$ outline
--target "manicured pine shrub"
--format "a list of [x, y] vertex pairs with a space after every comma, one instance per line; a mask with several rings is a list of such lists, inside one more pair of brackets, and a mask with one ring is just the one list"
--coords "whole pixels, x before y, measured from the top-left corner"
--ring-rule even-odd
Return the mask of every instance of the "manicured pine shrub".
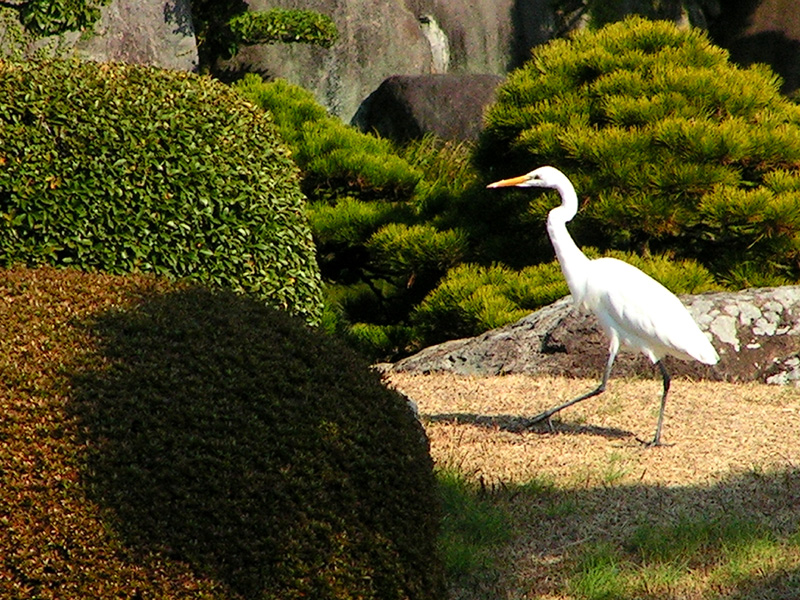
[[[800, 230], [800, 107], [779, 94], [779, 78], [763, 65], [742, 69], [729, 62], [728, 53], [710, 43], [705, 33], [697, 29], [683, 30], [670, 23], [630, 18], [595, 31], [584, 31], [535, 49], [532, 59], [508, 77], [486, 117], [486, 126], [476, 158], [487, 179], [523, 173], [548, 163], [564, 170], [573, 181], [583, 205], [571, 228], [578, 242], [608, 249], [675, 253], [679, 257], [695, 258], [711, 270], [720, 281], [736, 286], [782, 282], [800, 277], [798, 257]], [[500, 201], [512, 214], [483, 209], [488, 201], [471, 209], [492, 222], [482, 224], [483, 231], [504, 235], [527, 229], [530, 222], [539, 221], [557, 200], [552, 195], [528, 194]], [[549, 259], [542, 224], [525, 237], [510, 236], [511, 245], [494, 238], [484, 245], [496, 253], [495, 258], [512, 264], [521, 253], [533, 262]]]
[[[309, 216], [317, 247], [319, 264], [327, 285], [325, 326], [347, 336], [372, 356], [385, 358], [406, 351], [413, 336], [408, 323], [409, 314], [448, 269], [463, 260], [469, 248], [465, 234], [439, 220], [442, 209], [458, 191], [460, 181], [471, 180], [468, 154], [462, 147], [436, 144], [429, 139], [405, 150], [397, 150], [389, 140], [365, 134], [328, 115], [309, 92], [281, 80], [266, 82], [251, 74], [235, 86], [256, 104], [271, 111], [302, 172], [302, 188], [310, 199]], [[447, 156], [458, 159], [450, 163]]]
[[270, 43], [306, 43], [328, 48], [338, 39], [338, 30], [330, 17], [315, 11], [275, 8], [265, 11], [251, 11], [244, 0], [191, 0], [192, 21], [197, 42], [199, 68], [202, 73], [214, 72], [224, 77], [225, 72], [217, 72], [217, 61], [234, 57], [242, 46]]
[[268, 82], [250, 73], [234, 87], [260, 107], [271, 112], [282, 134], [291, 147], [294, 159], [302, 171], [302, 190], [312, 201], [323, 200], [333, 203], [342, 196], [352, 196], [362, 200], [407, 201], [413, 193], [422, 174], [398, 156], [390, 140], [367, 135], [329, 115], [307, 90], [280, 79]]
[[0, 62], [0, 255], [5, 266], [15, 263], [65, 265], [114, 273], [138, 271], [189, 279], [244, 293], [303, 316], [309, 323], [319, 322], [321, 311], [321, 282], [296, 169], [270, 118], [228, 87], [204, 77], [138, 66], [55, 61], [18, 64]]
[[338, 38], [338, 31], [333, 21], [327, 16], [314, 11], [304, 10], [291, 10], [276, 8], [267, 11], [247, 12], [233, 17], [229, 22], [231, 30], [238, 44], [251, 45], [255, 44], [284, 43], [305, 43], [318, 45], [325, 48], [332, 46]]

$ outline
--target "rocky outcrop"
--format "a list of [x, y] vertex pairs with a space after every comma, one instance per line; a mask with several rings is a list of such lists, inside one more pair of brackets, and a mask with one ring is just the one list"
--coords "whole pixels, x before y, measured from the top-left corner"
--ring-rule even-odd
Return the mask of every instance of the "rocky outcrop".
[[[219, 69], [231, 77], [248, 70], [286, 79], [311, 91], [331, 113], [349, 122], [362, 102], [389, 76], [453, 73], [484, 73], [502, 76], [528, 59], [532, 48], [581, 24], [548, 0], [391, 0], [246, 0], [250, 11], [279, 7], [312, 10], [331, 16], [341, 33], [339, 41], [330, 50], [305, 44], [246, 45], [234, 59], [219, 63]], [[0, 55], [30, 54], [38, 48], [52, 48], [59, 54], [70, 54], [74, 48], [80, 56], [99, 61], [110, 60], [150, 64], [174, 69], [195, 70], [199, 62], [190, 14], [190, 0], [114, 0], [102, 10], [102, 17], [91, 32], [75, 32], [34, 42], [19, 39], [20, 33], [8, 29], [9, 22], [16, 19], [18, 3], [5, 3], [0, 10]], [[730, 50], [734, 59], [741, 63], [764, 62], [771, 65], [785, 80], [784, 91], [791, 92], [800, 86], [800, 12], [795, 9], [795, 0], [755, 0], [727, 5], [698, 1], [660, 3], [674, 8], [676, 21], [702, 26], [708, 22], [714, 42]], [[615, 6], [620, 18], [638, 3], [625, 2]], [[579, 12], [586, 9], [586, 3], [574, 3]]]
[[445, 70], [432, 72], [478, 73], [490, 73], [501, 75], [520, 65], [530, 57], [530, 49], [551, 39], [554, 33], [555, 23], [553, 2], [546, 0], [529, 0], [525, 2], [500, 0], [402, 0], [405, 5], [425, 27], [427, 22], [435, 23], [447, 40], [449, 59]]
[[175, 70], [194, 71], [198, 65], [198, 55], [191, 15], [190, 0], [113, 0], [108, 5], [101, 7], [101, 17], [89, 31], [71, 31], [58, 36], [33, 39], [22, 30], [17, 20], [17, 12], [10, 8], [4, 8], [0, 24], [1, 55], [16, 57], [27, 57], [37, 55], [65, 57], [75, 55], [83, 59], [101, 62], [121, 62], [150, 65]]
[[752, 0], [747, 2], [731, 3], [718, 13], [710, 23], [710, 31], [714, 42], [730, 50], [732, 60], [741, 64], [766, 63], [783, 78], [783, 92], [788, 94], [800, 88], [800, 13], [796, 0]]
[[351, 123], [366, 132], [375, 132], [381, 136], [403, 142], [431, 133], [448, 140], [476, 140], [482, 128], [483, 109], [493, 101], [495, 88], [503, 81], [502, 77], [489, 74], [440, 74], [436, 75], [396, 76], [388, 78], [363, 102]]
[[[514, 323], [473, 338], [451, 341], [428, 348], [391, 366], [393, 371], [446, 372], [468, 375], [493, 375], [517, 373], [566, 375], [580, 377], [600, 377], [607, 358], [607, 341], [593, 314], [573, 309], [571, 299], [567, 297], [537, 311]], [[744, 290], [737, 293], [723, 292], [681, 297], [701, 327], [709, 335], [720, 356], [720, 362], [713, 367], [666, 357], [667, 366], [672, 374], [724, 381], [755, 381], [778, 384], [800, 382], [800, 286]], [[622, 351], [618, 357], [612, 374], [621, 376], [657, 374], [648, 360], [639, 354]]]
[[233, 59], [220, 63], [219, 69], [232, 75], [241, 71], [259, 72], [272, 77], [280, 77], [309, 90], [330, 112], [346, 121], [350, 120], [365, 97], [374, 90], [387, 76], [400, 73], [431, 73], [432, 57], [430, 45], [422, 31], [418, 18], [399, 1], [387, 2], [379, 0], [250, 0], [250, 10], [265, 10], [275, 7], [294, 9], [314, 10], [332, 18], [339, 32], [339, 40], [329, 49], [307, 44], [277, 44], [246, 46]]
[[101, 9], [101, 19], [96, 23], [91, 35], [83, 34], [76, 40], [75, 48], [79, 56], [101, 62], [115, 61], [128, 63], [153, 65], [169, 69], [190, 71], [197, 70], [198, 56], [191, 15], [190, 0], [116, 0]]
[[[444, 73], [486, 73], [502, 76], [529, 56], [529, 47], [545, 41], [552, 35], [552, 11], [547, 0], [534, 0], [524, 3], [511, 0], [397, 0], [390, 2], [370, 0], [249, 0], [250, 10], [264, 10], [275, 7], [318, 11], [331, 17], [341, 34], [338, 42], [330, 50], [303, 44], [258, 45], [242, 48], [234, 59], [220, 63], [219, 68], [232, 75], [240, 71], [253, 71], [285, 79], [312, 91], [317, 99], [334, 114], [349, 122], [363, 101], [388, 77], [395, 75], [422, 75]], [[528, 26], [517, 25], [523, 12]]]

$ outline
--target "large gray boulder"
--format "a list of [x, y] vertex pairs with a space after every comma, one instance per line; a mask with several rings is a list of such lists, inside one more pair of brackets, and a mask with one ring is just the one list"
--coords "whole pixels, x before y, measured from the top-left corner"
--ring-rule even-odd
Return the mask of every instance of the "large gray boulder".
[[113, 0], [110, 4], [102, 7], [100, 18], [89, 31], [69, 31], [61, 35], [35, 39], [23, 30], [18, 21], [17, 11], [10, 7], [0, 8], [0, 55], [22, 58], [29, 58], [33, 56], [62, 57], [76, 56], [82, 59], [100, 62], [124, 62], [134, 64], [143, 64], [175, 70], [194, 71], [198, 65], [198, 54], [192, 21], [190, 0]]
[[503, 81], [502, 77], [490, 74], [434, 74], [410, 76], [393, 76], [384, 81], [361, 105], [351, 123], [366, 132], [375, 132], [381, 136], [402, 142], [431, 133], [445, 140], [476, 140], [482, 128], [484, 108], [493, 101], [495, 88]]
[[[524, 4], [513, 0], [287, 0], [248, 0], [249, 10], [265, 10], [276, 7], [318, 11], [332, 18], [341, 34], [338, 42], [330, 49], [304, 44], [276, 44], [245, 47], [231, 60], [221, 62], [217, 68], [232, 75], [241, 71], [257, 72], [286, 79], [311, 91], [330, 112], [348, 122], [352, 119], [363, 100], [391, 75], [416, 75], [438, 73], [486, 73], [502, 76], [529, 56], [529, 47], [548, 40], [552, 31], [552, 10], [547, 0], [533, 0]], [[522, 15], [528, 27], [518, 26]]]
[[[391, 370], [403, 372], [450, 372], [463, 375], [546, 374], [600, 378], [607, 359], [608, 342], [593, 314], [572, 308], [571, 297], [566, 297], [525, 317], [517, 322], [472, 338], [449, 341], [426, 349], [391, 366]], [[800, 285], [686, 296], [682, 299], [702, 329], [707, 332], [720, 356], [720, 362], [715, 367], [666, 357], [667, 369], [674, 374], [714, 380], [749, 381], [783, 384], [800, 381]], [[659, 375], [646, 358], [637, 353], [621, 351], [615, 363], [613, 375]]]
[[84, 58], [100, 62], [120, 62], [151, 65], [174, 70], [193, 71], [198, 68], [198, 54], [191, 14], [191, 0], [114, 0], [110, 5], [101, 8], [101, 17], [90, 34], [83, 34], [75, 41], [75, 49], [78, 55]]
[[231, 72], [257, 72], [284, 79], [308, 89], [330, 112], [346, 121], [351, 119], [363, 99], [391, 74], [430, 72], [432, 63], [431, 45], [423, 34], [417, 17], [398, 0], [387, 2], [378, 0], [249, 0], [250, 10], [264, 11], [275, 7], [318, 11], [332, 18], [339, 32], [339, 38], [332, 48], [327, 49], [308, 44], [286, 43], [244, 46], [235, 57], [218, 65], [219, 70]]

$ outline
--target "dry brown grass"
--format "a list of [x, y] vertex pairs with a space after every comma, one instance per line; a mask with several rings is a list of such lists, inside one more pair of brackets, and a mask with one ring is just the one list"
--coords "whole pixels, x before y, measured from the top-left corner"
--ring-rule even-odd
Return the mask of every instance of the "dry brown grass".
[[[516, 522], [513, 542], [502, 552], [506, 581], [496, 589], [456, 595], [460, 597], [566, 598], [564, 565], [588, 542], [623, 542], [642, 523], [673, 523], [684, 517], [714, 518], [732, 514], [763, 524], [784, 537], [796, 533], [800, 519], [800, 443], [800, 390], [788, 387], [674, 380], [667, 406], [662, 441], [670, 445], [646, 449], [636, 438], [651, 439], [656, 423], [661, 381], [612, 379], [606, 393], [564, 410], [554, 421], [555, 433], [543, 426], [531, 431], [520, 427], [520, 420], [592, 389], [597, 381], [546, 377], [509, 376], [484, 378], [394, 373], [387, 380], [417, 402], [431, 442], [431, 452], [438, 466], [455, 468], [487, 486], [504, 489], [534, 481], [552, 484], [552, 491], [542, 494], [510, 494], [503, 500]], [[737, 597], [795, 597], [800, 557], [794, 556], [779, 568], [785, 577], [756, 572], [737, 587], [712, 590], [707, 575], [695, 569], [690, 589], [662, 590], [654, 598]]]

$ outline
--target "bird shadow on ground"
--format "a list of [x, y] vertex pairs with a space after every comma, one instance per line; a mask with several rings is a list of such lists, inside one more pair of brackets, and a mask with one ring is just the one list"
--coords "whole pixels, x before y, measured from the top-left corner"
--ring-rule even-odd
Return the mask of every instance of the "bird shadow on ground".
[[590, 425], [569, 423], [558, 420], [551, 420], [551, 424], [546, 420], [533, 424], [529, 423], [529, 418], [516, 415], [481, 415], [473, 413], [443, 413], [430, 415], [423, 414], [422, 419], [432, 423], [442, 423], [465, 424], [513, 433], [559, 434], [599, 436], [609, 439], [623, 439], [635, 437], [633, 432], [620, 429]]

